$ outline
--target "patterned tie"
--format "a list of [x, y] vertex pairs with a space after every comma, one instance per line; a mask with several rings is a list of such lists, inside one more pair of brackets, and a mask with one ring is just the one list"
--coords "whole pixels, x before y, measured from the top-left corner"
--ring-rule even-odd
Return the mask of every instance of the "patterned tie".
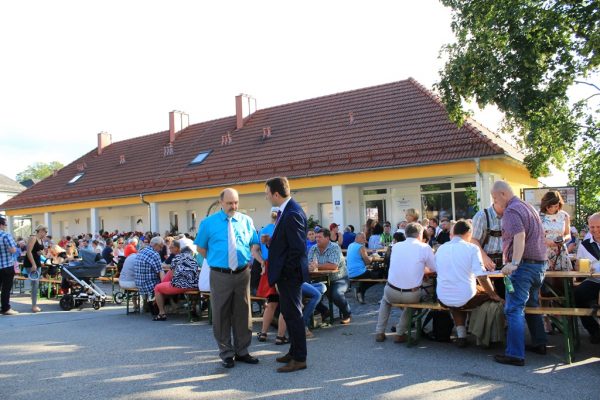
[[232, 223], [231, 217], [228, 217], [228, 261], [230, 269], [235, 271], [237, 269], [238, 265], [237, 253], [235, 236]]
[[276, 224], [278, 223], [281, 216], [282, 212], [280, 209], [277, 213]]

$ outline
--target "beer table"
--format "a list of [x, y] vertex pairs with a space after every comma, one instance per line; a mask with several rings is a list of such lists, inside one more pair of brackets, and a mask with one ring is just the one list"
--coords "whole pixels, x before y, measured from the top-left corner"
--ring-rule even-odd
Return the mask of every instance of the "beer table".
[[331, 289], [331, 276], [339, 271], [339, 269], [334, 270], [321, 270], [310, 272], [309, 271], [309, 275], [312, 280], [325, 283], [327, 289], [326, 294], [328, 299], [330, 316], [329, 315], [330, 324], [334, 324], [334, 312], [333, 293]]

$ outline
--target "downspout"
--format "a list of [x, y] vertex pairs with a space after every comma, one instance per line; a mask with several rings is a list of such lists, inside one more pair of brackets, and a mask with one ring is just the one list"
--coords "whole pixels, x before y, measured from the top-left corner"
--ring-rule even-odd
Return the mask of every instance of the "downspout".
[[478, 197], [478, 206], [480, 210], [483, 209], [483, 175], [480, 168], [480, 158], [478, 157], [473, 161], [475, 161], [476, 171], [476, 185]]
[[151, 222], [152, 214], [151, 216], [150, 203], [146, 201], [145, 201], [142, 193], [140, 193], [140, 198], [141, 202], [147, 205], [148, 209], [148, 220], [150, 229], [150, 231], [152, 226]]

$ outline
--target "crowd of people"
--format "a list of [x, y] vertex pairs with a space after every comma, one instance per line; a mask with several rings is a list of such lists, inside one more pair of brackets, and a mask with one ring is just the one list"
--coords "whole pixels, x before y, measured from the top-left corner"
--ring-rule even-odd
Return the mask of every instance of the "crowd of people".
[[[550, 190], [542, 199], [539, 211], [515, 196], [507, 182], [497, 181], [492, 190], [493, 205], [475, 214], [472, 220], [421, 219], [418, 210], [410, 209], [395, 228], [387, 221], [368, 220], [359, 232], [350, 224], [341, 232], [338, 224], [308, 228], [305, 214], [290, 196], [289, 184], [285, 178], [275, 178], [266, 183], [265, 196], [272, 206], [270, 224], [257, 231], [250, 217], [238, 212], [239, 198], [235, 189], [225, 189], [220, 196], [221, 210], [203, 220], [196, 236], [117, 231], [63, 237], [56, 243], [41, 224], [27, 241], [19, 238], [15, 241], [6, 231], [6, 221], [0, 217], [0, 271], [3, 315], [17, 314], [10, 306], [10, 292], [16, 265], [22, 263], [24, 276], [36, 277], [47, 262], [58, 264], [76, 259], [81, 251], [97, 252], [108, 263], [116, 266], [120, 287], [127, 289], [136, 288], [142, 297], [154, 298], [157, 309], [154, 321], [165, 321], [167, 317], [166, 300], [197, 287], [202, 265], [209, 267], [213, 329], [224, 367], [231, 368], [238, 361], [254, 364], [259, 361], [247, 351], [252, 339], [250, 292], [266, 298], [262, 326], [256, 337], [262, 342], [267, 341], [269, 327], [279, 313], [275, 344], [291, 344], [288, 353], [277, 360], [285, 364], [278, 372], [291, 372], [306, 368], [306, 337], [314, 336], [310, 329], [314, 313], [320, 313], [322, 322], [330, 318], [330, 309], [322, 302], [327, 289], [341, 314], [340, 324], [352, 322], [352, 308], [346, 296], [351, 279], [359, 280], [355, 300], [364, 304], [366, 291], [382, 278], [387, 278], [380, 305], [375, 334], [375, 341], [384, 342], [392, 303], [418, 303], [423, 297], [423, 287], [432, 273], [436, 274], [438, 301], [449, 309], [456, 329], [456, 345], [467, 347], [467, 330], [478, 324], [474, 314], [469, 319], [467, 311], [483, 307], [489, 321], [496, 321], [496, 335], [487, 335], [486, 344], [503, 334], [506, 319], [506, 351], [494, 357], [497, 362], [523, 366], [526, 350], [546, 354], [547, 334], [552, 332], [552, 325], [536, 314], [524, 316], [524, 306], [538, 307], [546, 270], [573, 270], [579, 267], [568, 254], [591, 260], [593, 269], [600, 273], [600, 212], [588, 218], [588, 231], [579, 233], [562, 207], [564, 203], [559, 192]], [[600, 279], [588, 278], [574, 290], [577, 307], [588, 307], [598, 302]], [[407, 340], [409, 314], [403, 311], [395, 329], [394, 342], [401, 343]], [[600, 343], [600, 327], [592, 316], [581, 319], [593, 343]], [[310, 275], [320, 271], [330, 274], [329, 289], [321, 282], [311, 281]], [[509, 277], [510, 289], [505, 288], [505, 279], [488, 279], [488, 271], [498, 271]], [[32, 312], [38, 312], [36, 279], [32, 279]], [[530, 330], [532, 343], [525, 346], [525, 321]], [[546, 279], [546, 286], [558, 291], [560, 284]], [[373, 268], [382, 260], [375, 251], [383, 251], [384, 268]]]

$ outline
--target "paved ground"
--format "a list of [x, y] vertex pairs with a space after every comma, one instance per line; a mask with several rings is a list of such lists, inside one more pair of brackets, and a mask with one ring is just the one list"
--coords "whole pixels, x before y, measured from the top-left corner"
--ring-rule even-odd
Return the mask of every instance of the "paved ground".
[[491, 358], [499, 349], [486, 350], [474, 346], [459, 350], [452, 345], [425, 341], [414, 349], [391, 342], [375, 343], [373, 333], [381, 288], [372, 288], [367, 294], [368, 305], [358, 305], [353, 301], [354, 319], [352, 325], [316, 330], [314, 339], [309, 340], [309, 369], [291, 374], [277, 374], [275, 358], [287, 350], [273, 344], [274, 334], [270, 334], [268, 343], [259, 343], [254, 337], [251, 352], [262, 360], [255, 366], [240, 364], [230, 370], [221, 368], [210, 326], [206, 322], [188, 323], [183, 315], [170, 318], [167, 322], [152, 322], [148, 315], [125, 315], [124, 308], [108, 305], [97, 312], [90, 308], [61, 312], [56, 301], [42, 301], [43, 312], [35, 315], [26, 313], [29, 308], [28, 297], [14, 296], [14, 308], [25, 313], [14, 317], [0, 316], [0, 399], [34, 399], [49, 398], [72, 399], [256, 399], [260, 398], [311, 399], [503, 399], [537, 398], [542, 399], [600, 399], [597, 381], [600, 376], [600, 346], [588, 345], [586, 335], [577, 362], [568, 366], [562, 363], [562, 347], [559, 336], [550, 337], [553, 348], [547, 356], [530, 355], [524, 368], [495, 364]]

